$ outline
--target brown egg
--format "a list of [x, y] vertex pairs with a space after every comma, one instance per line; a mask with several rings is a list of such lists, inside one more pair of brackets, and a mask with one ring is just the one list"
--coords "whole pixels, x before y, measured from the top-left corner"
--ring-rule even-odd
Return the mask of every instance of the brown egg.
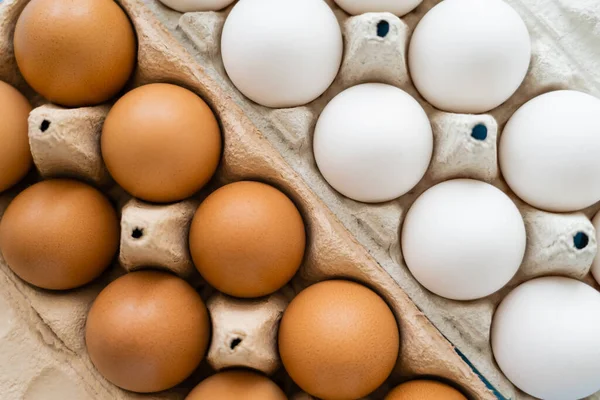
[[219, 291], [233, 296], [247, 298], [264, 296], [276, 291], [286, 284], [296, 273], [302, 261], [305, 248], [305, 230], [301, 215], [291, 200], [278, 190], [263, 183], [245, 181], [227, 185], [214, 192], [200, 205], [193, 219], [190, 231], [190, 249], [193, 260], [198, 270], [207, 281]]
[[305, 391], [313, 396], [329, 400], [343, 400], [360, 398], [369, 394], [383, 384], [394, 368], [399, 353], [399, 333], [395, 318], [389, 307], [376, 293], [361, 285], [350, 281], [335, 280], [318, 283], [305, 289], [290, 303], [282, 318], [279, 334], [279, 350], [284, 367], [296, 384]]
[[103, 290], [95, 301], [88, 316], [86, 328], [86, 343], [89, 355], [96, 368], [107, 380], [124, 389], [136, 392], [147, 393], [165, 390], [179, 384], [193, 372], [204, 358], [209, 343], [210, 325], [207, 309], [200, 296], [184, 280], [164, 272], [150, 271], [141, 271], [127, 274], [113, 282]]
[[110, 264], [118, 248], [120, 228], [116, 213], [108, 199], [95, 188], [74, 180], [59, 179], [40, 182], [21, 192], [10, 204], [0, 222], [0, 249], [7, 263], [14, 273], [31, 284], [46, 289], [60, 290], [78, 287], [91, 281], [100, 275]]
[[0, 81], [0, 141], [2, 144], [0, 147], [0, 192], [1, 192], [11, 187], [21, 180], [27, 173], [31, 167], [32, 163], [32, 157], [30, 151], [28, 136], [28, 117], [31, 110], [31, 106], [25, 97], [10, 85]]
[[133, 72], [136, 55], [136, 40], [134, 30], [127, 16], [114, 0], [32, 0], [24, 9], [17, 22], [14, 38], [14, 50], [18, 66], [25, 79], [32, 88], [52, 102], [65, 106], [74, 107], [96, 105], [108, 100], [117, 94], [124, 86]]
[[386, 396], [385, 400], [467, 400], [466, 397], [457, 390], [446, 384], [435, 381], [427, 380], [415, 380], [399, 385]]
[[273, 382], [269, 379], [257, 373], [246, 371], [229, 371], [219, 373], [202, 381], [186, 398], [186, 400], [232, 400], [236, 399], [251, 400], [287, 400], [286, 396], [280, 388]]
[[189, 197], [199, 190], [210, 180], [218, 165], [221, 152], [220, 128], [212, 111], [202, 99], [189, 90], [171, 84], [151, 84], [133, 90], [120, 99], [111, 110], [104, 124], [101, 142], [103, 157], [109, 171], [115, 180], [127, 191], [134, 196], [147, 201], [156, 202], [173, 202]]

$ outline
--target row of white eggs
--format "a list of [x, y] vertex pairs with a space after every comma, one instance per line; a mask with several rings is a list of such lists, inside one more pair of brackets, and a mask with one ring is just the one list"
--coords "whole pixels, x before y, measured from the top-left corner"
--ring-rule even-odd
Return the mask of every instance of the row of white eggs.
[[[529, 67], [531, 51], [529, 33], [519, 14], [502, 0], [445, 0], [428, 12], [418, 25], [412, 37], [409, 52], [409, 67], [413, 82], [423, 97], [434, 106], [445, 111], [469, 113], [481, 113], [497, 107], [509, 98], [521, 84]], [[340, 26], [334, 13], [324, 0], [241, 0], [233, 8], [226, 19], [221, 38], [222, 59], [227, 74], [233, 83], [246, 97], [263, 106], [281, 108], [300, 106], [311, 102], [323, 94], [335, 79], [341, 66], [344, 47]], [[388, 10], [400, 15], [410, 11], [422, 0], [393, 1], [335, 0], [339, 5], [351, 13]], [[219, 8], [232, 2], [161, 0], [169, 6], [182, 11]]]
[[[316, 123], [313, 146], [316, 162], [322, 174], [332, 187], [347, 197], [363, 202], [382, 202], [398, 198], [413, 189], [425, 174], [431, 161], [433, 149], [433, 136], [430, 122], [425, 112], [416, 100], [400, 89], [385, 84], [362, 84], [343, 91], [326, 106]], [[509, 120], [504, 129], [499, 142], [499, 158], [501, 171], [510, 188], [524, 201], [537, 208], [554, 212], [572, 212], [586, 208], [600, 201], [600, 120], [600, 100], [585, 93], [567, 90], [560, 90], [541, 95], [524, 104]], [[479, 125], [473, 128], [473, 140], [485, 140], [485, 126]]]
[[[526, 249], [526, 232], [520, 212], [510, 198], [496, 187], [479, 181], [460, 179], [438, 184], [421, 195], [409, 210], [402, 231], [402, 249], [407, 266], [420, 284], [438, 295], [455, 300], [470, 300], [485, 297], [504, 287], [519, 269]], [[450, 112], [481, 113], [499, 106], [515, 92], [527, 73], [531, 52], [528, 31], [517, 13], [500, 0], [445, 0], [423, 17], [413, 35], [409, 51], [409, 65], [413, 82], [423, 97], [435, 107]], [[600, 335], [600, 293], [576, 280], [555, 277], [535, 279], [517, 287], [503, 301], [494, 316], [491, 345], [500, 368], [513, 383], [528, 394], [547, 400], [576, 400], [600, 390], [600, 351], [595, 343]], [[433, 153], [433, 137], [428, 117], [417, 101], [400, 89], [384, 84], [364, 84], [343, 91], [326, 106], [315, 127], [314, 144], [315, 159], [324, 178], [341, 194], [361, 202], [380, 202], [395, 199], [413, 189], [426, 173]], [[274, 107], [288, 107], [306, 104], [322, 94], [336, 78], [344, 48], [337, 20], [324, 1], [241, 0], [230, 13], [224, 28], [222, 42], [223, 60], [229, 77], [242, 93], [259, 104]], [[521, 107], [506, 125], [499, 144], [501, 170], [509, 186], [521, 199], [538, 208], [560, 212], [577, 211], [600, 200], [600, 140], [597, 136], [600, 99], [575, 91], [558, 91], [539, 96]], [[401, 16], [415, 8], [421, 1], [383, 1], [335, 0], [351, 15], [369, 11], [389, 11]], [[232, 1], [163, 0], [167, 5], [185, 12], [208, 6], [218, 9]], [[475, 139], [485, 139], [485, 126], [472, 131]], [[600, 261], [592, 269], [600, 282]], [[593, 223], [600, 232], [600, 216]]]
[[[398, 88], [381, 84], [363, 84], [348, 89], [337, 96], [326, 106], [316, 125], [313, 145], [316, 162], [322, 174], [331, 186], [347, 197], [364, 202], [380, 202], [394, 199], [412, 190], [426, 173], [432, 157], [433, 137], [430, 123], [427, 116], [416, 100]], [[500, 166], [509, 187], [526, 202], [540, 209], [563, 212], [578, 211], [600, 201], [600, 130], [600, 99], [577, 91], [555, 91], [537, 97], [520, 108], [507, 123], [499, 143]], [[413, 255], [412, 247], [428, 244], [435, 248], [451, 246], [447, 238], [456, 238], [457, 221], [463, 221], [462, 228], [471, 220], [481, 229], [494, 228], [488, 238], [479, 231], [472, 240], [495, 243], [495, 251], [486, 246], [487, 252], [478, 251], [482, 260], [471, 260], [475, 266], [488, 256], [503, 264], [503, 268], [493, 269], [502, 277], [494, 284], [489, 276], [485, 277], [489, 287], [479, 284], [459, 255], [464, 253], [462, 249], [456, 256], [464, 270], [455, 279], [471, 278], [462, 285], [448, 277], [442, 279], [436, 266], [430, 272], [452, 289], [452, 293], [434, 289], [421, 275], [424, 271], [413, 271], [414, 275], [429, 289], [445, 297], [463, 300], [485, 297], [504, 286], [516, 272], [522, 260], [525, 247], [525, 237], [522, 218], [510, 198], [490, 185], [472, 181], [460, 184], [456, 181], [435, 186], [416, 200], [406, 218], [403, 240], [403, 250], [408, 266], [427, 264], [418, 253]], [[508, 252], [501, 244], [514, 243], [516, 251]], [[439, 263], [448, 265], [448, 255], [439, 255]], [[600, 282], [600, 265], [593, 271]], [[466, 289], [463, 285], [471, 285], [474, 291]], [[450, 231], [441, 232], [444, 225]], [[425, 251], [424, 256], [435, 257]], [[439, 236], [431, 234], [437, 230]]]

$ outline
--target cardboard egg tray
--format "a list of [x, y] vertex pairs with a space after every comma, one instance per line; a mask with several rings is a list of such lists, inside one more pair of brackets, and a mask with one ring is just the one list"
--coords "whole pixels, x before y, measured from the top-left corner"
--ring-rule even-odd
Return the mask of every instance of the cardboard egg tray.
[[[520, 203], [528, 231], [528, 249], [522, 269], [506, 290], [483, 300], [463, 303], [442, 299], [424, 290], [412, 277], [403, 263], [398, 239], [403, 215], [417, 196], [434, 183], [461, 176], [489, 181], [504, 189], [497, 166], [496, 140], [504, 123], [517, 107], [536, 95], [559, 87], [591, 91], [589, 80], [554, 41], [518, 3], [513, 3], [531, 28], [534, 56], [527, 80], [511, 101], [488, 115], [454, 115], [436, 111], [424, 103], [436, 135], [434, 157], [427, 176], [413, 192], [394, 201], [378, 205], [361, 204], [338, 195], [320, 176], [312, 155], [311, 137], [313, 125], [325, 104], [343, 89], [369, 80], [393, 84], [420, 98], [410, 83], [405, 61], [406, 44], [416, 23], [437, 1], [426, 1], [418, 9], [401, 20], [390, 14], [368, 14], [351, 18], [332, 5], [340, 19], [345, 38], [345, 54], [340, 76], [324, 96], [305, 107], [277, 110], [263, 108], [243, 98], [227, 78], [220, 60], [219, 35], [227, 12], [181, 14], [167, 9], [154, 0], [118, 0], [134, 23], [139, 42], [138, 65], [130, 87], [156, 82], [169, 82], [189, 88], [206, 100], [220, 119], [224, 142], [223, 158], [213, 182], [196, 198], [165, 206], [147, 204], [131, 198], [112, 182], [103, 164], [99, 148], [100, 128], [111, 105], [67, 110], [47, 104], [26, 86], [15, 64], [11, 41], [16, 21], [28, 0], [5, 0], [0, 3], [0, 78], [21, 90], [36, 107], [29, 117], [30, 144], [38, 173], [31, 173], [30, 182], [40, 178], [66, 176], [84, 180], [102, 188], [116, 203], [121, 213], [121, 245], [117, 264], [95, 282], [78, 290], [56, 292], [41, 290], [22, 282], [0, 258], [0, 394], [3, 400], [106, 399], [182, 399], [209, 369], [208, 364], [217, 369], [243, 365], [272, 375], [291, 398], [310, 399], [286, 377], [277, 354], [276, 327], [288, 301], [300, 290], [314, 282], [332, 278], [347, 278], [366, 284], [383, 296], [396, 315], [401, 335], [401, 348], [395, 373], [371, 399], [381, 399], [392, 386], [416, 376], [435, 376], [455, 383], [472, 399], [527, 398], [507, 381], [494, 363], [489, 344], [489, 329], [494, 308], [512, 285], [542, 274], [562, 274], [593, 282], [588, 272], [596, 251], [595, 231], [588, 219], [598, 207], [579, 213], [558, 215], [535, 210]], [[206, 363], [187, 381], [173, 390], [143, 396], [121, 390], [103, 379], [94, 368], [85, 350], [84, 329], [88, 308], [104, 286], [121, 274], [145, 267], [166, 268], [194, 285], [207, 301], [213, 324], [213, 336]], [[308, 235], [307, 251], [301, 270], [291, 283], [275, 295], [252, 301], [237, 300], [216, 293], [204, 284], [191, 262], [187, 245], [188, 226], [199, 202], [215, 187], [243, 179], [264, 181], [282, 190], [295, 201], [304, 218]], [[488, 126], [488, 138], [482, 142], [470, 137], [472, 127], [480, 122]], [[578, 232], [585, 232], [591, 240], [584, 250], [575, 249], [572, 237]], [[390, 31], [384, 39], [376, 35], [376, 26], [382, 19], [390, 23]], [[20, 187], [0, 196], [0, 214], [18, 191]], [[498, 391], [494, 393], [463, 359], [463, 354]]]
[[[322, 97], [305, 106], [289, 109], [271, 109], [257, 105], [240, 94], [227, 77], [220, 57], [220, 35], [230, 7], [220, 12], [179, 13], [166, 8], [158, 0], [150, 0], [146, 4], [193, 56], [206, 73], [232, 98], [293, 169], [359, 243], [394, 280], [441, 333], [462, 353], [496, 390], [499, 398], [524, 399], [531, 398], [517, 389], [503, 376], [494, 360], [490, 345], [490, 328], [494, 310], [503, 297], [519, 283], [542, 275], [562, 275], [582, 280], [598, 288], [589, 271], [597, 250], [595, 231], [589, 219], [600, 207], [596, 205], [581, 213], [557, 214], [537, 210], [523, 203], [511, 193], [501, 176], [497, 159], [497, 141], [507, 120], [521, 105], [540, 94], [559, 89], [580, 90], [600, 97], [600, 52], [593, 52], [599, 45], [600, 11], [590, 2], [519, 0], [506, 0], [521, 16], [527, 25], [532, 39], [532, 61], [526, 80], [510, 100], [488, 114], [470, 115], [441, 112], [425, 102], [412, 85], [406, 62], [407, 49], [412, 32], [420, 20], [439, 0], [425, 0], [416, 10], [401, 18], [388, 13], [370, 13], [352, 17], [344, 12], [331, 0], [326, 0], [338, 17], [344, 37], [344, 59], [336, 81]], [[424, 191], [437, 183], [454, 178], [472, 178], [492, 183], [510, 195], [521, 210], [526, 225], [528, 242], [524, 262], [514, 280], [498, 293], [478, 301], [460, 302], [444, 299], [427, 291], [411, 275], [403, 261], [399, 239], [403, 218], [413, 201]], [[312, 153], [312, 135], [316, 120], [327, 103], [344, 89], [365, 82], [387, 83], [403, 89], [420, 101], [431, 121], [434, 135], [434, 156], [426, 176], [414, 190], [397, 200], [375, 205], [360, 203], [344, 197], [328, 185], [319, 172]], [[488, 137], [482, 141], [471, 137], [473, 127], [483, 123], [488, 129]], [[584, 250], [575, 248], [574, 237], [580, 231], [590, 238]], [[378, 23], [387, 21], [391, 29], [385, 37], [378, 36]], [[574, 25], [585, 26], [571, 34]]]
[[[284, 159], [226, 92], [174, 38], [140, 0], [124, 0], [119, 2], [133, 20], [139, 40], [138, 64], [132, 86], [156, 82], [170, 82], [192, 89], [209, 103], [219, 118], [224, 136], [224, 149], [222, 162], [212, 185], [217, 186], [234, 181], [249, 179], [267, 182], [284, 191], [296, 202], [305, 220], [309, 239], [305, 260], [300, 272], [289, 287], [268, 298], [249, 302], [213, 294], [202, 282], [191, 262], [187, 246], [187, 230], [200, 197], [175, 204], [160, 206], [147, 204], [131, 198], [112, 183], [102, 163], [99, 147], [100, 126], [111, 105], [69, 110], [46, 104], [26, 86], [19, 74], [13, 57], [12, 36], [16, 21], [27, 0], [6, 0], [0, 4], [1, 54], [0, 79], [12, 84], [28, 95], [35, 107], [30, 116], [30, 141], [36, 167], [42, 177], [70, 176], [90, 182], [104, 189], [117, 203], [122, 215], [122, 230], [119, 263], [94, 283], [83, 288], [66, 292], [53, 292], [37, 289], [18, 279], [4, 262], [0, 263], [0, 387], [2, 400], [105, 399], [182, 399], [208, 368], [202, 365], [196, 376], [173, 390], [153, 395], [139, 395], [121, 390], [104, 380], [94, 368], [86, 352], [84, 340], [84, 328], [88, 309], [100, 290], [110, 281], [126, 271], [148, 266], [169, 269], [197, 287], [206, 299], [214, 325], [212, 342], [207, 359], [214, 367], [249, 366], [271, 374], [280, 366], [275, 339], [276, 326], [289, 299], [299, 290], [313, 282], [336, 277], [344, 277], [365, 283], [381, 294], [393, 309], [398, 320], [402, 337], [402, 345], [397, 368], [390, 385], [410, 377], [426, 375], [438, 376], [454, 382], [475, 398], [494, 399], [493, 395], [453, 348], [413, 304], [406, 294], [332, 213], [303, 179]], [[280, 367], [274, 377], [291, 396], [299, 392]], [[21, 187], [1, 196], [3, 209]], [[33, 173], [29, 180], [39, 179]]]

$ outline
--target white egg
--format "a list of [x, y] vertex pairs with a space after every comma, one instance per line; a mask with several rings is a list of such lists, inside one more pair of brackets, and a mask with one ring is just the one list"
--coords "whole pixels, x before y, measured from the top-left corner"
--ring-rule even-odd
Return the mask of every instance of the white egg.
[[385, 84], [370, 83], [356, 86], [341, 92], [327, 105], [320, 116], [316, 125], [313, 144], [315, 157], [319, 170], [330, 185], [340, 193], [352, 199], [363, 202], [383, 202], [399, 197], [412, 189], [423, 177], [431, 160], [433, 148], [433, 135], [429, 120], [424, 110], [417, 101], [401, 89]]
[[403, 256], [411, 273], [425, 288], [442, 297], [457, 300], [471, 300], [488, 296], [505, 286], [515, 274], [522, 263], [526, 246], [526, 232], [522, 217], [516, 206], [506, 194], [490, 184], [468, 179], [458, 179], [441, 183], [429, 189], [416, 200], [408, 212], [403, 226], [401, 239]]
[[415, 85], [423, 97], [434, 106], [445, 111], [461, 113], [483, 113], [500, 105], [512, 96], [525, 78], [531, 58], [531, 44], [527, 27], [515, 10], [501, 0], [445, 0], [429, 11], [421, 20], [415, 30], [411, 40], [408, 59], [411, 76]]
[[349, 14], [356, 15], [371, 12], [389, 12], [398, 16], [403, 16], [416, 8], [423, 0], [334, 0], [337, 4]]
[[[600, 254], [597, 254], [593, 262], [591, 269], [592, 274], [597, 282], [600, 284]], [[592, 222], [596, 231], [596, 239], [599, 244], [600, 242], [600, 212], [595, 215]]]
[[522, 106], [511, 118], [504, 128], [499, 145], [499, 159], [501, 171], [509, 186], [521, 199], [535, 207], [554, 212], [567, 212], [579, 210], [600, 201], [600, 119], [600, 100], [592, 96], [576, 91], [555, 91], [537, 97]]
[[233, 3], [236, 0], [160, 0], [163, 4], [172, 9], [181, 12], [217, 11], [222, 9]]
[[559, 277], [546, 277], [532, 280], [517, 287], [503, 300], [494, 315], [491, 334], [494, 356], [500, 368], [510, 381], [529, 395], [546, 400], [575, 400], [584, 398], [600, 390], [600, 293], [588, 285], [572, 279]]
[[333, 82], [341, 65], [343, 46], [341, 30], [334, 13], [323, 0], [242, 0], [234, 6], [225, 23], [222, 35], [222, 55], [225, 68], [234, 85], [247, 97], [259, 104], [269, 107], [278, 108], [299, 106], [311, 102], [322, 94]]

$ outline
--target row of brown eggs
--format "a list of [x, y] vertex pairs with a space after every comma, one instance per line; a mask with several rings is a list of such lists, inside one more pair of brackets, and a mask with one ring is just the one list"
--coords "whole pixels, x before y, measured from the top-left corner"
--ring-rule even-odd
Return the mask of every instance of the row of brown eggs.
[[[208, 313], [200, 296], [183, 280], [167, 273], [155, 271], [141, 271], [128, 274], [116, 280], [102, 291], [91, 308], [86, 325], [86, 345], [92, 361], [100, 373], [113, 384], [128, 390], [146, 393], [164, 390], [179, 384], [193, 372], [204, 358], [209, 342], [211, 329]], [[364, 286], [348, 281], [335, 280], [318, 283], [301, 292], [284, 312], [279, 334], [279, 349], [286, 371], [300, 387], [310, 393], [326, 399], [358, 398], [371, 392], [383, 383], [392, 372], [399, 350], [399, 333], [394, 315], [382, 299]], [[118, 221], [114, 210], [106, 198], [94, 188], [78, 181], [57, 179], [40, 182], [23, 191], [9, 206], [0, 224], [0, 249], [12, 270], [29, 283], [46, 288], [73, 288], [93, 280], [109, 264], [118, 245]], [[260, 287], [260, 264], [255, 275], [247, 264], [238, 266], [237, 272]], [[262, 220], [239, 229], [268, 241], [274, 239], [261, 230]], [[240, 182], [225, 186], [221, 190], [258, 185], [288, 198], [269, 186], [253, 182]], [[240, 209], [242, 214], [226, 216], [234, 223], [246, 212], [253, 214], [257, 208], [236, 209], [233, 205], [233, 215]], [[260, 200], [261, 196], [236, 197], [244, 201]], [[271, 291], [280, 289], [267, 280]], [[269, 247], [263, 247], [262, 254], [270, 255]], [[191, 395], [203, 390], [210, 380]]]
[[[173, 387], [188, 377], [203, 359], [210, 339], [210, 319], [202, 298], [185, 281], [164, 272], [140, 271], [119, 278], [103, 290], [91, 308], [86, 327], [86, 342], [90, 357], [100, 373], [117, 386], [137, 392], [153, 392]], [[297, 295], [284, 314], [279, 333], [279, 347], [283, 364], [292, 379], [306, 392], [327, 399], [363, 397], [381, 385], [391, 373], [398, 355], [399, 331], [390, 307], [374, 292], [356, 283], [340, 280], [317, 283]], [[218, 165], [222, 146], [218, 123], [210, 108], [196, 94], [173, 85], [153, 84], [136, 89], [123, 96], [111, 110], [104, 125], [101, 144], [103, 158], [112, 177], [130, 194], [150, 202], [173, 202], [192, 196], [210, 180]], [[135, 33], [125, 13], [112, 0], [32, 0], [18, 20], [13, 43], [19, 69], [32, 88], [52, 102], [71, 107], [100, 104], [120, 93], [135, 68]], [[199, 272], [215, 289], [237, 297], [258, 297], [277, 291], [293, 277], [303, 260], [306, 237], [302, 218], [292, 201], [275, 188], [256, 182], [238, 182], [221, 188], [209, 196], [198, 209], [190, 233], [190, 250]], [[91, 282], [109, 266], [118, 250], [119, 224], [116, 210], [100, 191], [84, 183], [64, 178], [39, 182], [20, 193], [8, 207], [0, 224], [0, 250], [11, 269], [22, 279], [38, 287], [55, 290], [73, 289]], [[1, 84], [0, 99], [7, 116], [0, 131], [6, 145], [6, 157], [1, 158], [0, 189], [5, 191], [24, 177], [32, 164], [27, 138], [27, 115], [32, 109], [23, 96], [7, 85]], [[286, 397], [269, 381], [256, 373], [226, 372], [203, 381], [189, 398], [224, 398], [217, 390], [232, 390], [257, 380], [274, 395]], [[440, 398], [465, 398], [457, 391], [441, 383], [414, 381], [391, 392], [388, 399], [419, 399], [440, 389]], [[269, 398], [259, 392], [254, 398]]]
[[[200, 296], [183, 280], [164, 272], [142, 271], [128, 274], [116, 280], [100, 293], [89, 313], [86, 329], [86, 344], [92, 361], [100, 373], [113, 384], [128, 390], [146, 393], [164, 390], [179, 384], [195, 370], [205, 356], [211, 331], [208, 313]], [[286, 371], [303, 390], [326, 399], [358, 398], [373, 391], [387, 379], [396, 363], [399, 347], [399, 333], [393, 313], [379, 296], [362, 285], [342, 280], [321, 282], [301, 292], [284, 312], [279, 334], [279, 349]], [[91, 186], [72, 180], [55, 179], [40, 182], [21, 192], [9, 206], [0, 224], [0, 250], [11, 269], [30, 284], [49, 289], [66, 289], [78, 287], [93, 280], [109, 265], [118, 246], [119, 229], [116, 213], [105, 196]], [[247, 239], [254, 234], [266, 242], [280, 239], [282, 233], [264, 231], [264, 220], [246, 221], [244, 215], [255, 215], [262, 208], [251, 205], [273, 195], [294, 207], [287, 197], [269, 186], [254, 182], [238, 182], [221, 188], [202, 203], [196, 215], [220, 192], [234, 190], [234, 202], [242, 202], [242, 208], [229, 204], [226, 199], [215, 207], [223, 207], [230, 213], [208, 213], [211, 218], [231, 224], [239, 233], [208, 247], [217, 252], [221, 251], [238, 264], [229, 276], [244, 275], [246, 279], [226, 291], [254, 289], [266, 294], [279, 289], [291, 276], [274, 283], [272, 275], [261, 280], [261, 264], [242, 263], [231, 243], [246, 243], [238, 240], [241, 233]], [[242, 245], [241, 251], [251, 259], [270, 258], [273, 254], [268, 246], [253, 250]], [[264, 196], [243, 195], [235, 192], [238, 187], [243, 189], [255, 187], [271, 192]], [[217, 267], [215, 287], [229, 282]], [[212, 262], [223, 263], [224, 259], [216, 256]], [[278, 225], [284, 229], [294, 225]], [[305, 229], [300, 219], [302, 235]]]

